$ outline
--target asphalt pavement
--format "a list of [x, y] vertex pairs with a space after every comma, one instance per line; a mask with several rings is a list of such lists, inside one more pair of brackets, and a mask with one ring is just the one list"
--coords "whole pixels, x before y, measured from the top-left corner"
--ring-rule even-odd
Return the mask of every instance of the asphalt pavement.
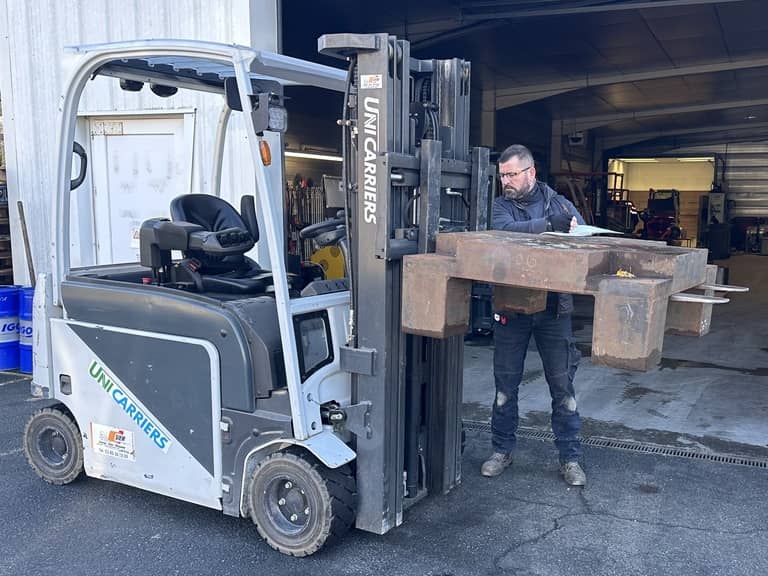
[[322, 550], [310, 558], [296, 559], [279, 555], [262, 542], [250, 520], [226, 517], [216, 511], [89, 477], [63, 487], [48, 485], [34, 475], [21, 450], [23, 427], [30, 414], [47, 402], [30, 399], [28, 382], [8, 375], [0, 383], [0, 576], [123, 575], [336, 575], [443, 576], [508, 574], [517, 576], [688, 575], [768, 575], [768, 510], [767, 469], [645, 454], [585, 446], [584, 466], [590, 478], [586, 489], [568, 488], [557, 476], [556, 453], [551, 443], [521, 438], [514, 467], [495, 479], [482, 478], [478, 471], [491, 442], [487, 432], [469, 431], [462, 484], [448, 495], [428, 498], [407, 511], [403, 525], [382, 536], [352, 530], [340, 544]]

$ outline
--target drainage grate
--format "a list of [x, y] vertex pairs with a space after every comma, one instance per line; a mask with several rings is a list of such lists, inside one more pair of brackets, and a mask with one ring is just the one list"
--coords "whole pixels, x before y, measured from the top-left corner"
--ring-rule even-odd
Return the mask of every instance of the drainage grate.
[[[690, 449], [671, 447], [639, 442], [592, 437], [582, 437], [582, 445], [622, 450], [634, 452], [686, 458], [768, 469], [768, 460], [748, 457], [714, 453], [703, 453]], [[529, 439], [547, 441], [554, 441], [554, 435], [550, 432], [527, 428], [518, 428], [518, 437]], [[492, 431], [489, 423], [475, 420], [463, 420], [464, 427], [469, 430], [488, 433]]]

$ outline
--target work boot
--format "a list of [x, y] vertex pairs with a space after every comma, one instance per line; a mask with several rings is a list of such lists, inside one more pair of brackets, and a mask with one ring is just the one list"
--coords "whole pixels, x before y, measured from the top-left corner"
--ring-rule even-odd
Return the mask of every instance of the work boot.
[[482, 476], [493, 477], [500, 475], [504, 470], [504, 469], [512, 464], [513, 458], [511, 453], [506, 454], [504, 453], [495, 452], [482, 464], [481, 471]]
[[584, 486], [586, 483], [586, 475], [579, 463], [574, 461], [564, 463], [560, 467], [560, 474], [566, 483], [572, 486]]

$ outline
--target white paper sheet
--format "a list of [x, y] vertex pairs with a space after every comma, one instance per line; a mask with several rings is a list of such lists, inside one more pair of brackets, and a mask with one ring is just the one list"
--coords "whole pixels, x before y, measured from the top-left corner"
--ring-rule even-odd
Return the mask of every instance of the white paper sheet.
[[570, 232], [547, 232], [541, 233], [546, 235], [565, 236], [590, 236], [600, 234], [616, 234], [621, 235], [621, 233], [609, 229], [588, 225], [578, 225], [575, 229]]

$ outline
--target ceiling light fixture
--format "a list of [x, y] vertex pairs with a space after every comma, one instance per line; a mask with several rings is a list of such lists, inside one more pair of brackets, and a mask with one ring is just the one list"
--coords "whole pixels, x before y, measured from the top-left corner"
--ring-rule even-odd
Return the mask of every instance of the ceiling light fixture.
[[656, 163], [659, 161], [655, 158], [618, 158], [617, 160], [622, 162], [629, 163]]

